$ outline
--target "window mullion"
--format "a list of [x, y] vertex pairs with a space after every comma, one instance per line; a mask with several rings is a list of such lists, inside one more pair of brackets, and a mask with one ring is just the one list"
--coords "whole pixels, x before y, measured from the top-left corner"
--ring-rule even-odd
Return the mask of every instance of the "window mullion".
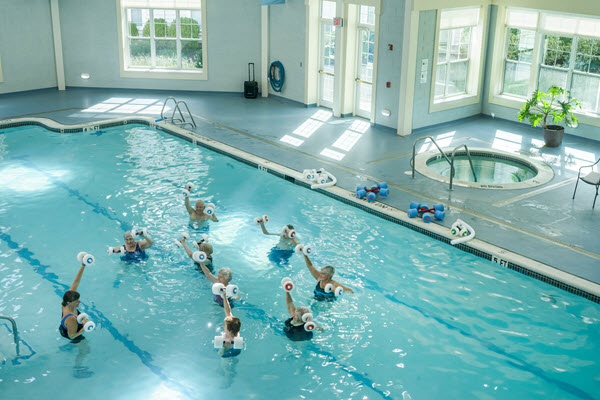
[[155, 36], [154, 15], [154, 10], [150, 8], [149, 12], [150, 18], [150, 32], [151, 54], [151, 64], [152, 68], [156, 68], [156, 53]]
[[[176, 39], [177, 59], [177, 63], [178, 69], [182, 69], [182, 56], [181, 51], [182, 53], [181, 33], [181, 29], [180, 10], [176, 10], [176, 36], [175, 41]], [[191, 31], [191, 26], [190, 29]]]
[[532, 95], [534, 90], [538, 87], [538, 81], [541, 62], [542, 61], [543, 51], [540, 51], [543, 44], [542, 38], [543, 34], [536, 30], [533, 49], [530, 76], [528, 91], [528, 97]]
[[576, 52], [578, 40], [578, 36], [574, 36], [572, 42], [571, 54], [570, 55], [569, 69], [567, 73], [567, 77], [566, 88], [564, 88], [570, 91], [571, 91], [572, 80], [575, 62], [576, 56]]

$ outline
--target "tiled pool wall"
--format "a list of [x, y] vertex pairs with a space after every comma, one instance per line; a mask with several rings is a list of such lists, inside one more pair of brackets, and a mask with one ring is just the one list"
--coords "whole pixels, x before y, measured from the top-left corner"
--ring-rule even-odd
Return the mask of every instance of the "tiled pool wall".
[[[298, 185], [310, 189], [310, 184], [246, 158], [232, 153], [210, 144], [211, 139], [196, 140], [188, 135], [180, 133], [165, 126], [156, 124], [144, 119], [127, 118], [108, 122], [89, 124], [72, 128], [62, 128], [50, 126], [43, 122], [26, 120], [14, 121], [8, 120], [4, 122], [0, 121], [0, 129], [33, 125], [40, 126], [53, 132], [66, 133], [75, 133], [131, 124], [139, 124], [148, 126], [227, 156], [248, 165], [279, 177]], [[361, 204], [327, 190], [315, 189], [320, 193], [337, 200], [394, 223], [401, 225], [449, 245], [451, 239], [400, 219], [375, 209], [367, 203]], [[600, 296], [586, 291], [545, 275], [526, 267], [506, 260], [503, 264], [498, 264], [532, 278], [539, 280], [568, 292], [600, 304]], [[462, 250], [490, 261], [494, 260], [495, 256], [489, 253], [462, 243], [454, 246]], [[194, 135], [200, 135], [192, 131], [186, 131]], [[393, 209], [390, 205], [384, 207]]]

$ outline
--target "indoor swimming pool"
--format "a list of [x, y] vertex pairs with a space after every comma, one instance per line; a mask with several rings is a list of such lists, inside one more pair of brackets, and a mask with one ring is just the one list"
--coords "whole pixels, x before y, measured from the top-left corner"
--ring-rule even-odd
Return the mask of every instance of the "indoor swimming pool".
[[[220, 154], [143, 125], [124, 125], [85, 132], [59, 134], [34, 125], [0, 130], [0, 314], [15, 317], [21, 337], [20, 354], [16, 356], [9, 323], [0, 320], [0, 391], [2, 399], [51, 398], [80, 395], [88, 399], [211, 399], [219, 396], [234, 399], [341, 399], [595, 399], [599, 392], [600, 305], [520, 274]], [[243, 300], [234, 302], [233, 315], [241, 319], [245, 348], [238, 357], [221, 359], [213, 347], [213, 337], [222, 331], [224, 310], [214, 302], [210, 283], [174, 241], [185, 230], [195, 239], [206, 233], [214, 248], [214, 266], [231, 268]], [[276, 263], [268, 257], [278, 238], [264, 235], [252, 220], [263, 214], [269, 215], [268, 231], [278, 232], [284, 224], [293, 224], [301, 242], [313, 245], [312, 262], [318, 267], [330, 264], [337, 269], [334, 278], [355, 291], [330, 302], [318, 302], [313, 296], [315, 281], [298, 253]], [[59, 335], [60, 302], [80, 266], [75, 256], [82, 250], [95, 255], [96, 263], [86, 269], [79, 287], [81, 307], [98, 326], [86, 335], [86, 346], [73, 345]], [[312, 341], [292, 342], [283, 334], [283, 321], [288, 318], [280, 279], [290, 276], [297, 286], [292, 295], [297, 306], [309, 306], [324, 331], [315, 333]], [[124, 230], [144, 226], [155, 241], [145, 261], [130, 264], [106, 253], [106, 247], [122, 245]], [[214, 202], [219, 222], [190, 222], [181, 192], [188, 181], [197, 185], [190, 198]]]

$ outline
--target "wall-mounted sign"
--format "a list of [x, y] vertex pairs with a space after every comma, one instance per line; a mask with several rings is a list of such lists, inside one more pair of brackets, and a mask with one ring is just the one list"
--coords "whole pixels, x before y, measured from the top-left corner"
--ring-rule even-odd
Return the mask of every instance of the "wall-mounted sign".
[[337, 17], [333, 19], [333, 25], [339, 27], [343, 27], [343, 18], [337, 18]]

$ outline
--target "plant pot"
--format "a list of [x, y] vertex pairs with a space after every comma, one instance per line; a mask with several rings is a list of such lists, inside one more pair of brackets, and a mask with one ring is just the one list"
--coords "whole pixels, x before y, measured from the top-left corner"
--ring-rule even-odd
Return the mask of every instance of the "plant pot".
[[564, 127], [556, 125], [547, 125], [544, 129], [544, 142], [547, 147], [557, 147], [561, 145], [564, 134]]

